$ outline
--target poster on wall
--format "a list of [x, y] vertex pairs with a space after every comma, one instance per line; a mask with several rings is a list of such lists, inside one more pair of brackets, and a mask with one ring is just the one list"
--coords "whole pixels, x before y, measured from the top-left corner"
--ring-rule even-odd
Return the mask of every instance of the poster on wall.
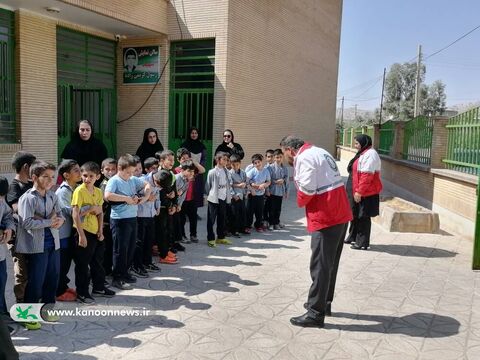
[[123, 84], [154, 84], [158, 81], [160, 70], [159, 66], [160, 62], [159, 50], [159, 46], [142, 46], [138, 47], [129, 47], [123, 48]]

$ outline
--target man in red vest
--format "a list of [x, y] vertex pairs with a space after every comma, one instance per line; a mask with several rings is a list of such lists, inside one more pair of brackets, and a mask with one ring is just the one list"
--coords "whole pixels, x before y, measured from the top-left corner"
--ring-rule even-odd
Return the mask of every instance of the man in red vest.
[[330, 316], [338, 267], [348, 223], [353, 218], [345, 187], [334, 158], [325, 150], [305, 142], [300, 138], [290, 135], [282, 139], [280, 145], [289, 164], [294, 167], [294, 180], [297, 190], [297, 203], [299, 207], [305, 207], [308, 231], [311, 232], [311, 245], [312, 253], [310, 263], [310, 269], [312, 284], [309, 291], [307, 303], [303, 306], [308, 310], [305, 314], [289, 319], [293, 325], [305, 327], [324, 327], [324, 316]]

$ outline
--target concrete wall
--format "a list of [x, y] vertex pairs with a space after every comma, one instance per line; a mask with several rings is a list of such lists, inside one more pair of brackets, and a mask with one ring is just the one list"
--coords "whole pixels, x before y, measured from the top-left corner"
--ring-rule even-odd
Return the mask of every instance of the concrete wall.
[[59, 0], [60, 1], [69, 4], [100, 14], [131, 24], [139, 26], [147, 29], [166, 34], [167, 30], [167, 25], [166, 12], [168, 0], [143, 0], [139, 1], [125, 0]]
[[[477, 197], [476, 190], [478, 177], [450, 170], [432, 168], [405, 161], [401, 161], [382, 155], [382, 169], [381, 173], [384, 189], [394, 195], [415, 203], [439, 213], [441, 229], [473, 239], [476, 215]], [[338, 146], [340, 161], [347, 164], [356, 152], [348, 147]]]
[[247, 154], [247, 160], [255, 152], [264, 153], [267, 148], [277, 148], [282, 136], [295, 133], [333, 153], [335, 149], [335, 120], [340, 30], [342, 1], [334, 0], [285, 0], [269, 1], [243, 0], [241, 1], [230, 1], [228, 27], [227, 95], [225, 126], [233, 130], [237, 141], [242, 144]]

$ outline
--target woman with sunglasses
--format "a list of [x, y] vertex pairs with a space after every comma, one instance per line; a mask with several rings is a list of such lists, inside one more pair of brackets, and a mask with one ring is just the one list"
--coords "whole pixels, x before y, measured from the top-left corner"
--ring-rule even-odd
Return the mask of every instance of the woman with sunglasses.
[[223, 142], [219, 145], [215, 151], [215, 155], [219, 152], [224, 152], [230, 154], [230, 155], [235, 154], [239, 156], [241, 160], [242, 159], [244, 158], [244, 151], [241, 145], [237, 143], [234, 142], [234, 137], [233, 132], [229, 129], [225, 129], [223, 133]]

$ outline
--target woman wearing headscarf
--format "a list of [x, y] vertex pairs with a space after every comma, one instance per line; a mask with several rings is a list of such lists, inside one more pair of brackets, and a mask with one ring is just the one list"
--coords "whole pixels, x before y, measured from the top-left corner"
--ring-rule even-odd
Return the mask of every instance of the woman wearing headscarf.
[[215, 155], [219, 152], [224, 152], [230, 154], [230, 155], [235, 154], [239, 156], [242, 160], [244, 157], [244, 151], [241, 145], [237, 143], [234, 142], [234, 136], [233, 132], [229, 129], [225, 129], [223, 133], [223, 142], [219, 145], [215, 151]]
[[105, 158], [107, 158], [108, 154], [107, 150], [102, 141], [94, 137], [94, 131], [92, 123], [88, 120], [81, 120], [78, 124], [76, 131], [73, 135], [72, 139], [65, 147], [61, 155], [61, 159], [72, 159], [77, 161], [80, 166], [89, 161], [93, 161], [100, 165]]
[[142, 167], [145, 160], [150, 157], [155, 157], [155, 153], [164, 150], [164, 148], [159, 139], [158, 136], [157, 130], [153, 128], [148, 128], [144, 130], [143, 140], [141, 144], [136, 151], [136, 155], [140, 158], [142, 163]]
[[[205, 168], [206, 158], [206, 148], [199, 138], [199, 132], [197, 127], [191, 127], [188, 131], [186, 139], [181, 145], [181, 148], [185, 148], [190, 152], [193, 159]], [[194, 196], [195, 203], [197, 207], [203, 207], [204, 203], [203, 192], [204, 194], [204, 177], [200, 174], [195, 177], [193, 186]]]
[[382, 189], [382, 184], [380, 178], [381, 163], [379, 155], [372, 147], [372, 139], [367, 135], [363, 134], [355, 137], [355, 141], [354, 145], [357, 150], [356, 154], [349, 164], [347, 168], [349, 175], [347, 183], [347, 192], [351, 205], [354, 218], [350, 223], [349, 234], [348, 238], [343, 242], [348, 243], [352, 243], [351, 248], [357, 250], [363, 249], [367, 250], [370, 244], [371, 222], [371, 217], [379, 216], [379, 195]]

